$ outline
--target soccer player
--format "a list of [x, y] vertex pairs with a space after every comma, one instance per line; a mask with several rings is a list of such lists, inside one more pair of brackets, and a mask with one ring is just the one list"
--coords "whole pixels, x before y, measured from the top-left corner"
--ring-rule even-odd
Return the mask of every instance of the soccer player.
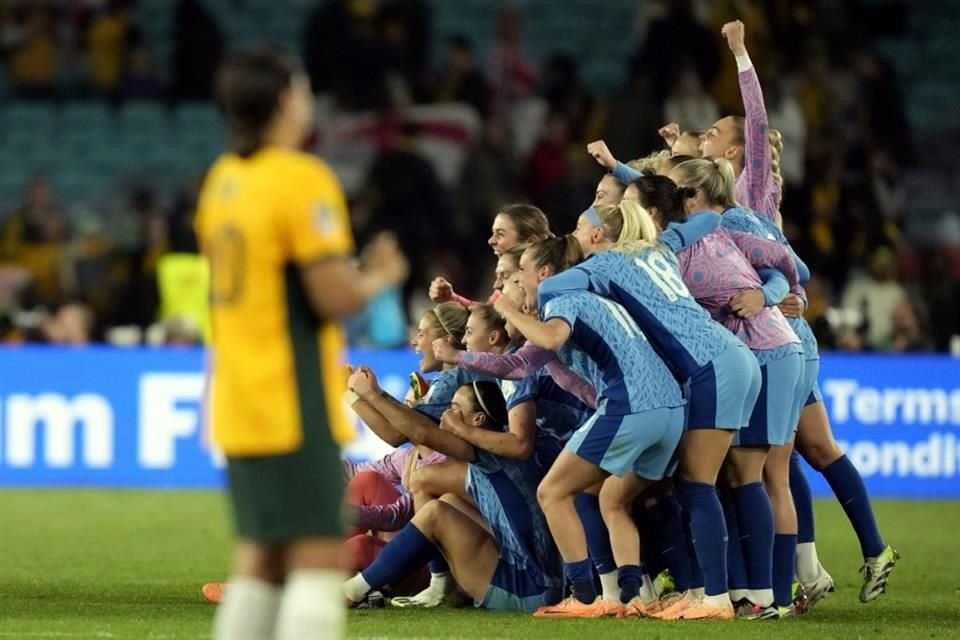
[[420, 507], [412, 521], [382, 551], [374, 563], [342, 585], [348, 601], [358, 603], [372, 590], [391, 583], [440, 555], [449, 565], [459, 585], [480, 607], [504, 611], [530, 611], [559, 598], [562, 581], [558, 555], [536, 500], [536, 486], [541, 476], [532, 459], [520, 460], [498, 456], [478, 448], [452, 432], [467, 426], [502, 433], [508, 420], [505, 402], [497, 383], [482, 380], [459, 387], [438, 428], [401, 410], [402, 406], [382, 391], [371, 371], [362, 367], [350, 377], [350, 387], [361, 399], [390, 420], [412, 443], [423, 444], [467, 464], [466, 484], [472, 504], [451, 493]]
[[758, 77], [744, 43], [744, 25], [739, 20], [722, 25], [722, 34], [736, 59], [745, 117], [729, 116], [717, 121], [701, 137], [701, 154], [704, 159], [714, 160], [723, 158], [731, 162], [736, 180], [734, 200], [774, 221], [778, 218], [782, 192], [782, 180], [778, 180], [772, 169], [773, 159], [768, 118]]
[[210, 263], [213, 337], [211, 360], [211, 399], [213, 439], [225, 453], [236, 540], [230, 585], [213, 621], [215, 639], [271, 638], [290, 640], [319, 635], [336, 639], [345, 635], [345, 615], [339, 593], [343, 472], [337, 444], [351, 438], [351, 428], [340, 408], [345, 372], [340, 360], [344, 344], [337, 320], [362, 308], [377, 292], [404, 282], [409, 268], [392, 240], [377, 240], [365, 253], [365, 267], [359, 271], [352, 262], [353, 244], [344, 198], [336, 178], [324, 163], [298, 151], [312, 123], [312, 96], [306, 74], [295, 60], [275, 50], [257, 49], [231, 55], [217, 74], [216, 95], [231, 130], [232, 148], [210, 168], [199, 199], [196, 227], [202, 251]]
[[[488, 244], [498, 257], [517, 245], [534, 242], [552, 236], [546, 215], [536, 206], [525, 204], [513, 204], [505, 207], [495, 216]], [[468, 307], [478, 303], [456, 294], [451, 284], [445, 278], [439, 277], [434, 279], [430, 286], [429, 293], [430, 299], [436, 303], [454, 301]], [[491, 297], [490, 302], [498, 296], [496, 290]]]
[[[564, 560], [565, 572], [574, 594], [557, 605], [544, 607], [535, 614], [539, 617], [602, 617], [622, 612], [643, 613], [645, 608], [639, 593], [642, 580], [639, 535], [630, 513], [633, 500], [644, 488], [666, 476], [683, 429], [684, 402], [678, 385], [661, 359], [654, 352], [635, 323], [618, 304], [587, 292], [577, 291], [537, 299], [540, 282], [577, 264], [582, 258], [580, 247], [573, 235], [534, 243], [522, 256], [517, 281], [526, 294], [527, 308], [539, 308], [542, 321], [528, 315], [507, 297], [497, 300], [496, 307], [534, 345], [556, 351], [569, 342], [597, 363], [597, 375], [592, 381], [597, 390], [597, 411], [569, 441], [538, 489], [538, 498]], [[584, 528], [576, 509], [575, 496], [602, 482], [599, 500], [604, 520], [609, 530], [614, 556], [618, 566], [621, 608], [597, 598]]]

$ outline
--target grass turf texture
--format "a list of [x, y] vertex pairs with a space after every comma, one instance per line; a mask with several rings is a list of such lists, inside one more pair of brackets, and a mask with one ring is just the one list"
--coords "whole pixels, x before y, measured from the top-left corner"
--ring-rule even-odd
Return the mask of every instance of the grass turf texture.
[[[66, 491], [0, 490], [0, 638], [101, 638], [166, 640], [208, 638], [214, 609], [200, 599], [199, 588], [204, 582], [222, 579], [228, 566], [229, 540], [225, 500], [217, 494], [113, 491]], [[380, 610], [351, 612], [350, 636], [356, 638], [540, 638], [547, 639], [620, 638], [669, 639], [673, 638], [752, 639], [888, 638], [893, 639], [960, 638], [960, 562], [957, 555], [960, 502], [877, 502], [876, 507], [884, 532], [903, 555], [887, 595], [868, 605], [859, 604], [859, 547], [839, 506], [833, 501], [817, 502], [818, 545], [822, 561], [835, 578], [838, 588], [809, 617], [773, 622], [698, 623], [603, 620], [542, 621], [521, 614], [497, 614], [469, 609], [421, 611]]]

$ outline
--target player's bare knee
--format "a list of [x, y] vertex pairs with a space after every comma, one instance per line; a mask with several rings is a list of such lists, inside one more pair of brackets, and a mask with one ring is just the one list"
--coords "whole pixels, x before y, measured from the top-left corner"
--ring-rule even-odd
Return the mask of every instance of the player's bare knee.
[[805, 460], [814, 468], [821, 471], [840, 458], [843, 454], [836, 442], [832, 438], [818, 439], [812, 440], [807, 440], [797, 443], [797, 449]]
[[545, 479], [538, 484], [537, 493], [537, 501], [543, 509], [547, 509], [558, 501], [559, 496], [555, 486], [546, 479]]
[[417, 511], [412, 521], [422, 533], [426, 534], [434, 530], [442, 519], [442, 514], [447, 505], [439, 500], [435, 499], [427, 502]]

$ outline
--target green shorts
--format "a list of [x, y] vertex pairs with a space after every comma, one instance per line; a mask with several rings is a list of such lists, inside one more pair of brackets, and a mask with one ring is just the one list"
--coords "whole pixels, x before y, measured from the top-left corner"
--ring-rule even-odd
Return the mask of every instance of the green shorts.
[[326, 425], [322, 424], [305, 427], [304, 439], [299, 449], [287, 454], [245, 457], [227, 457], [227, 468], [236, 535], [240, 538], [260, 543], [285, 543], [304, 538], [341, 538], [343, 531], [343, 505], [344, 473], [339, 449]]

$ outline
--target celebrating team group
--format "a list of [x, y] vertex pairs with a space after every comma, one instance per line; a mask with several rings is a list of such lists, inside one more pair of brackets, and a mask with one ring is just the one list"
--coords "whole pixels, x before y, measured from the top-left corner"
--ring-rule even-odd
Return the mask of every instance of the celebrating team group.
[[[744, 45], [744, 24], [732, 21], [722, 31], [736, 62], [746, 117], [725, 117], [702, 132], [685, 132], [670, 124], [660, 131], [670, 148], [624, 165], [599, 140], [586, 149], [608, 171], [572, 233], [556, 236], [542, 210], [518, 203], [496, 212], [489, 243], [497, 257], [494, 292], [485, 303], [467, 300], [443, 277], [430, 284], [434, 306], [420, 317], [413, 345], [422, 359], [403, 403], [382, 390], [375, 371], [358, 362], [345, 373], [338, 361], [344, 345], [336, 322], [408, 276], [408, 265], [392, 239], [375, 239], [355, 265], [346, 206], [334, 176], [322, 163], [297, 151], [312, 118], [309, 82], [296, 62], [272, 51], [245, 52], [228, 60], [218, 79], [217, 96], [231, 126], [235, 147], [210, 169], [198, 207], [197, 230], [211, 267], [214, 339], [211, 398], [214, 440], [225, 451], [237, 541], [231, 583], [205, 585], [206, 598], [219, 602], [214, 637], [301, 638], [309, 631], [333, 637], [344, 633], [343, 596], [351, 606], [368, 605], [386, 592], [397, 607], [433, 607], [458, 596], [490, 610], [530, 612], [542, 618], [775, 619], [806, 613], [835, 586], [817, 557], [812, 499], [800, 456], [830, 483], [860, 542], [863, 557], [861, 602], [881, 596], [899, 556], [879, 532], [863, 480], [834, 440], [818, 386], [819, 355], [815, 337], [802, 315], [809, 272], [780, 230], [780, 135], [769, 129], [759, 81]], [[367, 464], [340, 463], [336, 443], [350, 437], [341, 395], [355, 414], [395, 452]], [[339, 511], [344, 476], [353, 530], [343, 555]], [[356, 559], [346, 582], [338, 570], [345, 554]]]
[[834, 442], [817, 383], [819, 360], [816, 338], [802, 316], [807, 269], [780, 230], [779, 133], [770, 130], [757, 76], [744, 45], [744, 25], [733, 21], [722, 30], [736, 61], [746, 117], [725, 117], [703, 132], [681, 132], [672, 124], [660, 131], [671, 149], [625, 165], [614, 159], [604, 141], [592, 142], [586, 149], [608, 171], [572, 234], [555, 237], [543, 212], [529, 205], [511, 205], [497, 213], [489, 243], [498, 257], [495, 292], [485, 304], [462, 299], [444, 278], [434, 280], [430, 294], [438, 306], [424, 314], [416, 333], [422, 373], [439, 372], [426, 394], [401, 405], [381, 392], [374, 371], [359, 366], [348, 379], [353, 409], [381, 437], [393, 444], [410, 441], [416, 447], [407, 488], [413, 500], [409, 521], [344, 588], [353, 604], [429, 565], [430, 585], [413, 597], [394, 599], [395, 606], [436, 606], [457, 587], [483, 608], [530, 611], [537, 617], [649, 617], [661, 619], [771, 619], [805, 613], [835, 586], [817, 558], [810, 491], [795, 448], [826, 478], [842, 504], [861, 543], [864, 558], [862, 603], [881, 595], [898, 555], [880, 536], [861, 477]]

